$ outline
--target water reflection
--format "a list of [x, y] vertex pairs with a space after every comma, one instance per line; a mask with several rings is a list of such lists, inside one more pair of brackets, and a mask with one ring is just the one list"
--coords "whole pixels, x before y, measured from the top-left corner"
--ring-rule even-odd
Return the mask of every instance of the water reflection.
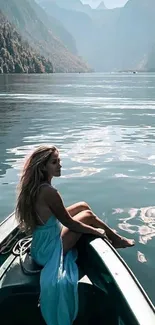
[[[145, 168], [142, 175], [135, 173], [135, 164], [155, 166], [155, 155], [152, 155], [152, 151], [155, 150], [155, 145], [153, 142], [153, 134], [155, 134], [155, 128], [152, 128], [152, 136], [149, 129], [144, 127], [126, 127], [114, 125], [112, 126], [104, 126], [105, 121], [101, 121], [99, 116], [97, 114], [98, 123], [94, 124], [90, 117], [89, 124], [82, 124], [82, 118], [73, 117], [72, 125], [65, 126], [65, 121], [62, 113], [62, 117], [51, 118], [56, 121], [52, 130], [51, 131], [51, 126], [45, 118], [41, 119], [31, 119], [31, 123], [28, 125], [23, 125], [20, 141], [22, 145], [14, 147], [15, 139], [6, 137], [8, 143], [4, 142], [7, 148], [7, 152], [3, 153], [5, 167], [9, 166], [12, 167], [21, 165], [21, 159], [40, 144], [55, 144], [60, 150], [62, 158], [67, 157], [70, 161], [69, 168], [74, 167], [75, 162], [81, 169], [81, 175], [92, 175], [92, 173], [101, 172], [112, 167], [114, 163], [130, 163], [130, 168], [124, 172], [121, 172], [108, 175], [114, 178], [125, 178], [141, 180], [147, 179], [149, 183], [155, 182], [155, 176], [151, 170]], [[15, 123], [11, 128], [12, 133], [15, 132]], [[2, 170], [4, 166], [0, 166]], [[79, 176], [79, 171], [77, 176]]]
[[138, 251], [137, 252], [137, 257], [138, 261], [142, 263], [146, 263], [147, 261], [146, 257], [145, 256], [142, 252]]
[[138, 237], [139, 243], [146, 245], [147, 243], [155, 237], [155, 207], [151, 206], [149, 207], [145, 207], [137, 209], [133, 208], [129, 209], [129, 211], [128, 211], [124, 209], [115, 209], [112, 214], [124, 214], [129, 215], [129, 216], [122, 218], [118, 218], [119, 221], [118, 226], [120, 229], [131, 234], [138, 234]]

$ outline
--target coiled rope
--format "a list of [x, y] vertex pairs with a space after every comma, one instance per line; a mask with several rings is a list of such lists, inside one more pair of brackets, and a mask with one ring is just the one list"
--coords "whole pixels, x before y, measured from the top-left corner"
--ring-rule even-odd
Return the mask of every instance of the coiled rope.
[[31, 270], [27, 268], [26, 268], [25, 264], [23, 260], [23, 255], [27, 254], [26, 253], [30, 255], [30, 249], [32, 240], [32, 236], [27, 236], [19, 240], [17, 239], [20, 232], [20, 230], [18, 230], [16, 234], [12, 237], [11, 238], [9, 237], [0, 249], [0, 254], [4, 255], [5, 254], [11, 253], [16, 256], [19, 256], [20, 264], [22, 269], [25, 274], [30, 275], [36, 274], [40, 273], [40, 269], [35, 270]]

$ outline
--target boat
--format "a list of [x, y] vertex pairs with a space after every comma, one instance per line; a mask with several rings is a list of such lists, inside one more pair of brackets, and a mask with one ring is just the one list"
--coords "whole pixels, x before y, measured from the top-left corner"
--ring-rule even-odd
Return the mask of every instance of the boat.
[[[138, 281], [133, 273], [119, 254], [107, 240], [95, 237], [91, 235], [82, 236], [77, 245], [78, 255], [79, 281], [78, 285], [79, 295], [79, 313], [73, 325], [90, 324], [105, 325], [155, 325], [155, 307]], [[0, 317], [1, 325], [46, 325], [41, 315], [39, 304], [39, 280], [41, 268], [32, 260], [29, 249], [31, 242], [31, 237], [26, 235], [21, 231], [13, 213], [0, 224]]]

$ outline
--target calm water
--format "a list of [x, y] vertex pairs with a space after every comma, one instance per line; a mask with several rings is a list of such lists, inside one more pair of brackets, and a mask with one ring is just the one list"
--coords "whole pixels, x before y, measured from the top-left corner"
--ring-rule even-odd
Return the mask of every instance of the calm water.
[[15, 208], [15, 190], [24, 157], [35, 147], [44, 143], [57, 145], [60, 150], [63, 165], [62, 178], [54, 180], [54, 184], [62, 194], [66, 205], [83, 200], [87, 201], [96, 213], [112, 227], [116, 228], [122, 235], [136, 239], [136, 247], [119, 251], [138, 278], [155, 304], [155, 212], [154, 208], [155, 202], [155, 74], [139, 74], [135, 75], [125, 74], [56, 74], [54, 75], [28, 75], [0, 76], [0, 220], [4, 219]]

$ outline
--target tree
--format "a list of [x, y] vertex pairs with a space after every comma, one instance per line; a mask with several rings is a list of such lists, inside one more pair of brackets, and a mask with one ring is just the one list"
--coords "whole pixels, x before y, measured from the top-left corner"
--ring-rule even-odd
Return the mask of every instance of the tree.
[[0, 11], [0, 69], [0, 73], [36, 73], [53, 72], [53, 67], [51, 62], [43, 57], [39, 55], [29, 46], [28, 42], [24, 42], [13, 26], [8, 22]]
[[21, 63], [20, 63], [16, 61], [15, 64], [15, 73], [23, 73], [24, 71], [23, 67], [22, 67]]
[[3, 65], [3, 73], [8, 73], [9, 71], [8, 65], [5, 63]]

